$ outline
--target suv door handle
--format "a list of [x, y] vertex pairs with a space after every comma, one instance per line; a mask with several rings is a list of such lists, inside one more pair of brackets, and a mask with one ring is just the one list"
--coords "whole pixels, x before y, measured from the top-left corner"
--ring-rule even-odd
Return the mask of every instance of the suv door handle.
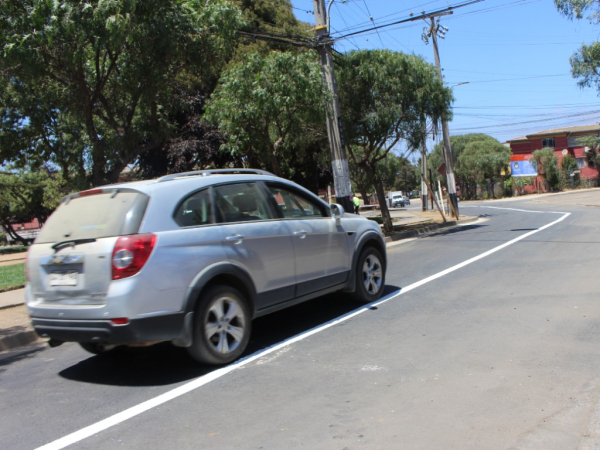
[[292, 233], [295, 235], [300, 237], [300, 239], [304, 239], [306, 237], [307, 233], [307, 231], [303, 230], [299, 230], [301, 231], [296, 231]]
[[244, 236], [242, 235], [236, 234], [238, 235], [234, 235], [226, 237], [226, 241], [231, 241], [229, 242], [236, 241], [233, 243], [237, 244], [241, 243], [244, 238]]

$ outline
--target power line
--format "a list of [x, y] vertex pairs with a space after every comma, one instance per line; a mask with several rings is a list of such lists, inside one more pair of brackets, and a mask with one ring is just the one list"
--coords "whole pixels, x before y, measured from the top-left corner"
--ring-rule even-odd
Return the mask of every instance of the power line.
[[400, 24], [419, 20], [428, 18], [433, 15], [437, 15], [444, 12], [452, 12], [452, 10], [460, 8], [485, 1], [486, 0], [473, 0], [460, 4], [449, 6], [445, 8], [429, 13], [424, 13], [420, 15], [382, 25], [376, 26], [371, 28], [358, 31], [344, 35], [334, 38], [334, 40], [344, 39], [355, 35], [367, 32], [372, 31], [391, 26]]
[[593, 114], [600, 115], [600, 110], [594, 110], [596, 111], [583, 112], [581, 113], [565, 115], [561, 116], [557, 116], [553, 118], [542, 119], [538, 119], [526, 121], [509, 123], [505, 124], [501, 124], [486, 126], [477, 127], [461, 128], [454, 128], [453, 131], [462, 131], [482, 129], [499, 128], [524, 125], [526, 124], [537, 123], [551, 122], [557, 120], [568, 118], [577, 117], [587, 116]]

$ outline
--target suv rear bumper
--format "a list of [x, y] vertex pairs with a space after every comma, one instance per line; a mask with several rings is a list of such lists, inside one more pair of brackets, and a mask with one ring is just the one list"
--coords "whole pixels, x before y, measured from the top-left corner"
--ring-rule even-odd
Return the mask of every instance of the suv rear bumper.
[[80, 342], [99, 342], [117, 344], [137, 343], [176, 340], [184, 334], [184, 322], [185, 312], [163, 315], [139, 319], [132, 319], [127, 325], [115, 325], [109, 320], [63, 320], [36, 318], [32, 318], [33, 327], [39, 336], [61, 341]]

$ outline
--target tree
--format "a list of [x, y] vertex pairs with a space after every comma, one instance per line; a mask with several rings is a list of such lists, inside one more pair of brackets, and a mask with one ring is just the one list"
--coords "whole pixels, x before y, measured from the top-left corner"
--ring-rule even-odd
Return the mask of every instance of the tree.
[[[466, 199], [475, 198], [477, 194], [477, 185], [483, 185], [488, 178], [492, 184], [492, 192], [494, 192], [494, 183], [502, 178], [501, 172], [507, 169], [511, 154], [510, 150], [494, 138], [488, 135], [480, 133], [473, 133], [465, 135], [451, 136], [450, 141], [456, 157], [455, 172], [456, 180], [460, 187], [460, 197]], [[443, 143], [439, 142], [435, 147], [430, 157], [430, 164], [432, 168], [436, 169], [442, 165], [443, 160], [441, 151]]]
[[[396, 185], [401, 165], [400, 159], [405, 159], [397, 157], [393, 154], [387, 154], [385, 158], [378, 162], [376, 171], [379, 175], [384, 186], [391, 190], [399, 190]], [[370, 204], [370, 194], [375, 188], [371, 180], [363, 169], [357, 165], [352, 159], [349, 163], [350, 178], [353, 185], [353, 190], [360, 192], [365, 204]], [[359, 161], [363, 156], [363, 149], [357, 146], [353, 151]]]
[[557, 164], [558, 166], [558, 158], [554, 152], [553, 148], [546, 147], [539, 150], [534, 151], [532, 157], [530, 158], [530, 162], [537, 165], [538, 173], [544, 182], [545, 190], [556, 190], [559, 186], [559, 178]]
[[[579, 79], [578, 83], [580, 87], [595, 87], [600, 95], [600, 42], [594, 42], [588, 45], [583, 44], [577, 52], [570, 58], [570, 62], [572, 70], [572, 76]], [[587, 18], [592, 24], [600, 24], [600, 3], [593, 0], [554, 0], [556, 6], [560, 13], [570, 19], [582, 19], [586, 13], [590, 13]]]
[[402, 157], [398, 157], [397, 159], [399, 166], [396, 173], [396, 178], [394, 184], [394, 189], [407, 193], [421, 187], [420, 186], [420, 169], [415, 166], [406, 158]]
[[2, 109], [0, 113], [0, 161], [15, 160], [22, 166], [45, 159], [62, 168], [64, 176], [71, 177], [71, 167], [87, 184], [96, 185], [116, 181], [121, 171], [145, 152], [158, 146], [172, 131], [169, 117], [174, 83], [185, 74], [193, 72], [196, 78], [212, 79], [226, 61], [241, 23], [241, 12], [225, 0], [93, 0], [87, 1], [7, 0], [0, 3], [0, 53]]
[[242, 158], [251, 167], [266, 168], [279, 176], [289, 175], [292, 169], [286, 162], [298, 157], [297, 153], [299, 149], [296, 144], [302, 143], [304, 150], [311, 147], [311, 141], [323, 139], [324, 105], [325, 95], [322, 88], [321, 74], [317, 56], [314, 52], [281, 52], [277, 51], [263, 52], [257, 51], [245, 56], [242, 60], [228, 68], [223, 75], [218, 86], [207, 105], [206, 116], [226, 134], [228, 139], [225, 149], [237, 158]]
[[[600, 154], [599, 150], [600, 146], [600, 138], [596, 136], [586, 136], [577, 139], [577, 143], [589, 149], [586, 152], [586, 156], [587, 162], [589, 167], [593, 167], [600, 168]], [[598, 176], [600, 180], [600, 169]]]
[[[362, 169], [375, 187], [380, 204], [385, 230], [389, 232], [393, 227], [385, 199], [383, 181], [377, 171], [377, 166], [380, 161], [384, 160], [400, 141], [405, 141], [410, 148], [418, 149], [423, 138], [423, 133], [421, 125], [423, 117], [430, 117], [436, 122], [443, 116], [450, 117], [451, 90], [444, 87], [434, 67], [418, 56], [384, 50], [352, 51], [341, 60], [339, 75], [339, 92], [344, 132], [351, 163]], [[362, 152], [356, 152], [355, 148], [360, 148]]]
[[23, 170], [4, 172], [0, 173], [0, 225], [12, 239], [20, 242], [26, 246], [27, 240], [19, 235], [12, 225], [20, 223], [29, 223], [36, 218], [41, 226], [56, 207], [60, 198], [69, 193], [60, 176], [49, 174], [43, 167], [38, 170]]

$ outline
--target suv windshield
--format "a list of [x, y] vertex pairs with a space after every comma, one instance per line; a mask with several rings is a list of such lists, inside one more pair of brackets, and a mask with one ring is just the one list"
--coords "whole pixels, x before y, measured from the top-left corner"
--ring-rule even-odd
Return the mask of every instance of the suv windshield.
[[35, 242], [40, 243], [53, 243], [62, 241], [66, 239], [93, 239], [137, 233], [149, 199], [148, 195], [135, 191], [127, 191], [119, 190], [93, 195], [77, 197], [63, 202], [50, 217], [43, 227]]

